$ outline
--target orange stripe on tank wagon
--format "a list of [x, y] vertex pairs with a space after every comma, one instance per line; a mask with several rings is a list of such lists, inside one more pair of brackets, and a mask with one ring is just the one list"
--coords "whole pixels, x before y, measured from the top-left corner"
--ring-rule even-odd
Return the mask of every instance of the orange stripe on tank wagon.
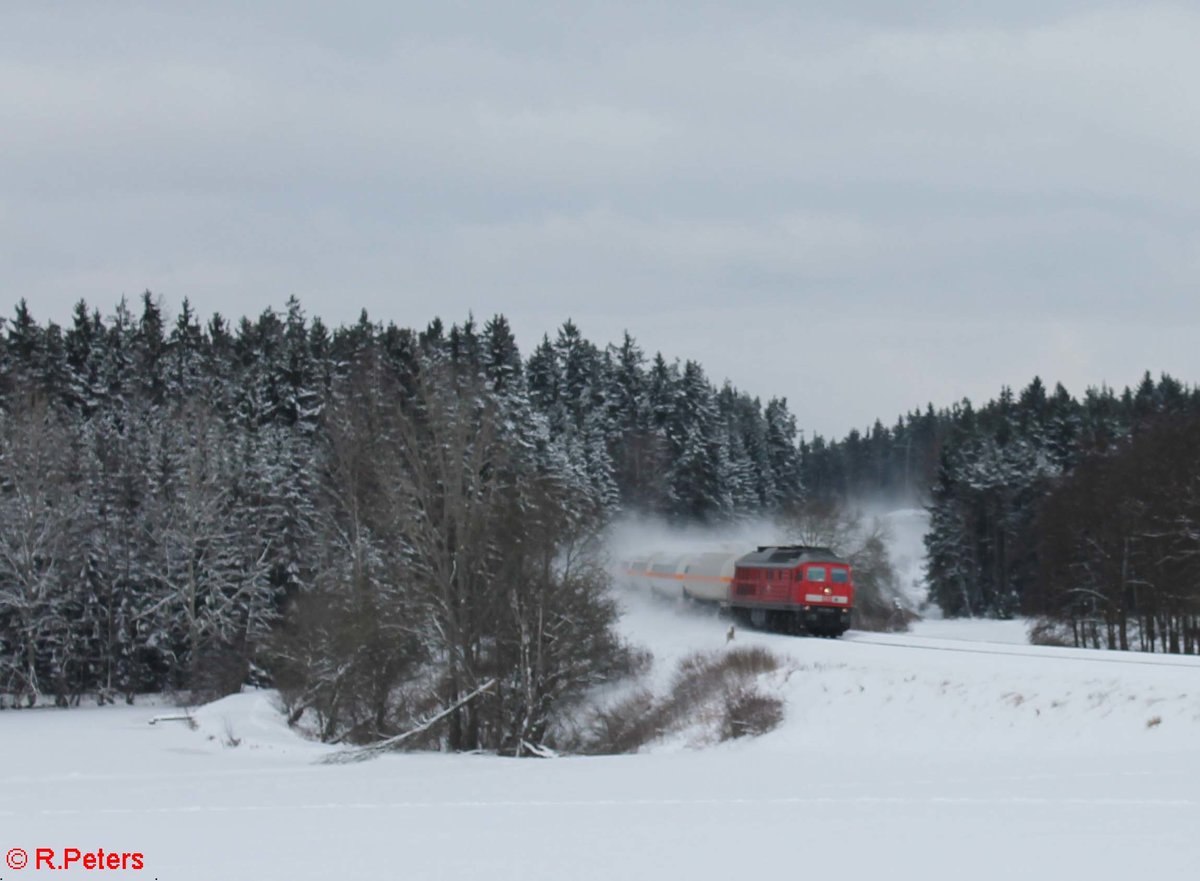
[[733, 577], [717, 576], [706, 576], [686, 574], [660, 573], [638, 572], [627, 570], [626, 574], [632, 576], [673, 580], [702, 581], [717, 583], [729, 583], [733, 581]]

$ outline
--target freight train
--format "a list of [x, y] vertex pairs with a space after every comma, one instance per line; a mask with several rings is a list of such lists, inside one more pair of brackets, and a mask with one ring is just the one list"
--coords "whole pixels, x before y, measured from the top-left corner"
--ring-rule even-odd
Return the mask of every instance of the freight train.
[[741, 621], [760, 628], [825, 636], [839, 636], [849, 628], [854, 604], [854, 588], [850, 564], [828, 548], [796, 545], [761, 546], [749, 554], [714, 552], [680, 555], [656, 554], [623, 562], [622, 570], [629, 584], [661, 595], [717, 604]]

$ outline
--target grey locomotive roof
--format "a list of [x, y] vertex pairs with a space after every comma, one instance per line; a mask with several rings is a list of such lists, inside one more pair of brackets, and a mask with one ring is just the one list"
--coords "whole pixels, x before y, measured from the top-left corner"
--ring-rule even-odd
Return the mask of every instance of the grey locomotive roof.
[[738, 559], [736, 566], [747, 566], [790, 568], [801, 563], [824, 562], [845, 564], [847, 561], [826, 547], [801, 546], [764, 546]]

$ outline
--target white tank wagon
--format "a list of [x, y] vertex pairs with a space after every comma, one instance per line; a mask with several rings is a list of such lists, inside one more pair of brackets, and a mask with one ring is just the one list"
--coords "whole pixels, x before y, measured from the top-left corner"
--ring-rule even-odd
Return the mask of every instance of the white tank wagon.
[[684, 558], [681, 585], [682, 597], [704, 601], [722, 603], [728, 601], [730, 585], [733, 580], [735, 565], [741, 554], [724, 552], [701, 553]]
[[625, 586], [635, 590], [647, 588], [650, 580], [646, 577], [651, 557], [644, 556], [620, 561], [617, 568], [616, 579]]
[[729, 596], [729, 586], [733, 579], [736, 560], [743, 554], [725, 551], [691, 554], [678, 554], [658, 553], [621, 561], [619, 574], [624, 583], [635, 589], [647, 590], [666, 598], [684, 598], [717, 603], [726, 602]]
[[671, 554], [659, 554], [651, 557], [647, 568], [644, 574], [644, 583], [653, 592], [661, 596], [669, 598], [677, 598], [681, 596], [682, 578], [683, 569], [686, 564], [687, 555]]

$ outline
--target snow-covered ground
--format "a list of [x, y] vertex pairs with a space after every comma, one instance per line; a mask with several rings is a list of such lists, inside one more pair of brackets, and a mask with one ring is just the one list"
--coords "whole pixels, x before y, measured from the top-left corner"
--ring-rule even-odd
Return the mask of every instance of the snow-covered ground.
[[[316, 764], [329, 748], [303, 741], [286, 728], [267, 693], [239, 695], [198, 711], [196, 731], [179, 722], [148, 723], [163, 707], [0, 712], [0, 850], [43, 847], [142, 851], [147, 870], [127, 876], [181, 879], [628, 879], [778, 877], [948, 879], [1191, 877], [1200, 855], [1200, 660], [1019, 646], [1020, 622], [929, 622], [908, 635], [849, 634], [842, 640], [800, 639], [738, 630], [733, 645], [762, 644], [787, 657], [792, 673], [774, 680], [788, 707], [784, 726], [761, 738], [692, 751], [670, 744], [634, 756], [519, 760], [482, 756], [394, 755], [358, 765]], [[728, 621], [681, 606], [623, 593], [626, 635], [654, 649], [664, 675], [678, 657], [697, 649], [725, 650]], [[0, 869], [0, 878], [73, 877], [69, 872]]]

